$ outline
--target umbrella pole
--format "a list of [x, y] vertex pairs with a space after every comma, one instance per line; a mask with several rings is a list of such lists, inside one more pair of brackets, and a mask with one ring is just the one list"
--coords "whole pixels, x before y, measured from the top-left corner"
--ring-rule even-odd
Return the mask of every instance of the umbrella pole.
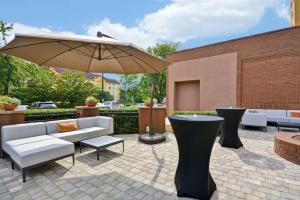
[[139, 141], [145, 144], [156, 144], [161, 143], [166, 141], [166, 137], [165, 134], [157, 133], [154, 132], [153, 125], [153, 105], [154, 93], [155, 87], [153, 83], [151, 83], [151, 99], [149, 111], [149, 133], [144, 134], [140, 134], [139, 137]]
[[102, 104], [104, 101], [104, 73], [102, 73], [102, 96], [101, 94], [102, 98], [101, 97]]
[[150, 102], [149, 115], [149, 135], [152, 136], [154, 135], [153, 124], [153, 118], [152, 120], [153, 114], [153, 108], [154, 92], [154, 85], [155, 84], [151, 83], [151, 98]]

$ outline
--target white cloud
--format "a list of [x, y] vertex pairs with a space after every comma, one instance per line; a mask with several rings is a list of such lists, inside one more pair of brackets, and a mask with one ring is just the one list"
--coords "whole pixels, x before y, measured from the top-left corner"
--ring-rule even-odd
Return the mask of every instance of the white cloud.
[[51, 34], [68, 35], [74, 35], [74, 33], [73, 32], [65, 31], [54, 31], [48, 28], [42, 27], [37, 27], [29, 26], [16, 22], [17, 23], [13, 23], [13, 29], [10, 34], [10, 35], [7, 39], [8, 43], [11, 39], [13, 39], [15, 33], [30, 34]]
[[205, 38], [230, 34], [246, 31], [257, 24], [262, 18], [268, 8], [273, 10], [281, 18], [288, 19], [288, 8], [286, 0], [199, 0], [173, 0], [170, 4], [155, 12], [146, 15], [139, 21], [135, 27], [127, 27], [119, 23], [113, 23], [108, 19], [103, 19], [100, 23], [89, 26], [86, 34], [95, 35], [98, 30], [111, 35], [122, 41], [132, 42], [143, 47], [148, 47], [160, 41], [187, 42], [187, 40], [199, 38]]
[[144, 47], [153, 46], [157, 41], [157, 37], [139, 29], [138, 27], [131, 28], [127, 28], [127, 27], [119, 23], [111, 23], [111, 21], [107, 18], [103, 20], [98, 24], [96, 24], [88, 26], [87, 35], [91, 36], [95, 36], [97, 35], [97, 31], [100, 31], [104, 33], [122, 41], [123, 42], [132, 42], [137, 45], [140, 46]]

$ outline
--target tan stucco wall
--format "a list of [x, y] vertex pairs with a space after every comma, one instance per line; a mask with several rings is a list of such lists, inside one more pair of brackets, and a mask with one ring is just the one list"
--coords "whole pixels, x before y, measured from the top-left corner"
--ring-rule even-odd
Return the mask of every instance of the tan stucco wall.
[[[167, 87], [168, 109], [168, 113], [171, 114], [174, 110], [174, 88], [175, 82], [179, 81], [183, 81], [200, 80], [200, 110], [205, 111], [214, 110], [218, 107], [223, 106], [236, 106], [237, 75], [237, 52], [232, 52], [234, 53], [229, 53], [215, 56], [181, 61], [172, 63], [167, 67]], [[189, 97], [186, 97], [187, 104], [189, 101]]]

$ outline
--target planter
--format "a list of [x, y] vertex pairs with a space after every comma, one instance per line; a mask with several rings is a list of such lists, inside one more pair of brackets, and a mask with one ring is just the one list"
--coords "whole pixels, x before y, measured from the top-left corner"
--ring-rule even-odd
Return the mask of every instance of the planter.
[[98, 102], [85, 102], [85, 105], [88, 107], [95, 107], [97, 103]]
[[17, 105], [16, 104], [12, 104], [4, 103], [4, 105], [3, 103], [1, 107], [6, 111], [14, 111], [17, 107]]

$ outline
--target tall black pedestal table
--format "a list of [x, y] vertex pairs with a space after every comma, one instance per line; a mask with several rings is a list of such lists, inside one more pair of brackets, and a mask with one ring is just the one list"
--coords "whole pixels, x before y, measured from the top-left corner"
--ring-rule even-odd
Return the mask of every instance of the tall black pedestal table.
[[223, 118], [210, 116], [183, 116], [173, 116], [169, 117], [170, 122], [177, 141], [179, 153], [179, 159], [175, 177], [175, 184], [177, 191], [177, 197], [188, 197], [197, 198], [202, 200], [209, 199], [216, 189], [216, 185], [211, 176], [209, 170], [210, 155], [217, 135], [223, 121]]
[[219, 116], [224, 118], [224, 122], [221, 129], [221, 134], [219, 142], [222, 147], [236, 148], [237, 149], [243, 145], [238, 135], [238, 127], [242, 117], [243, 116], [246, 109], [242, 108], [218, 108], [216, 110]]

